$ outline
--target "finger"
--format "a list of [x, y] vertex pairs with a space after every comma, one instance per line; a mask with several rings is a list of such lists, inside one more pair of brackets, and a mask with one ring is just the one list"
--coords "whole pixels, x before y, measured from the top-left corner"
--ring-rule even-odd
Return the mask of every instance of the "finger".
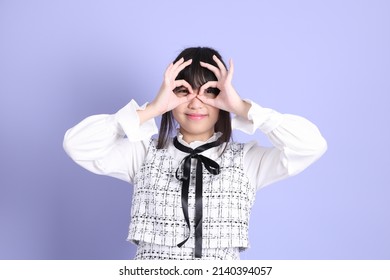
[[174, 78], [178, 77], [177, 76], [181, 71], [192, 63], [192, 59], [190, 59], [186, 61], [173, 70], [172, 77]]
[[172, 68], [174, 64], [171, 62], [167, 67], [165, 71], [166, 72]]
[[234, 70], [234, 66], [233, 61], [231, 58], [229, 61], [229, 68], [227, 77], [227, 81], [230, 83], [231, 83], [233, 76]]
[[184, 58], [183, 57], [181, 58], [177, 61], [175, 63], [171, 63], [172, 65], [169, 69], [169, 71], [167, 71], [167, 75], [170, 77], [172, 76], [172, 72], [173, 74], [175, 70], [176, 69], [184, 62]]
[[223, 75], [226, 74], [227, 70], [226, 68], [220, 59], [215, 55], [213, 55], [213, 59], [217, 64]]
[[199, 99], [204, 103], [211, 106], [216, 107], [217, 107], [216, 104], [216, 99], [208, 98], [206, 96], [198, 94], [197, 97]]
[[169, 79], [171, 70], [173, 67], [173, 63], [170, 63], [167, 67], [164, 73], [164, 78], [165, 80]]
[[197, 94], [193, 92], [187, 95], [187, 96], [180, 98], [184, 100], [184, 102], [182, 103], [188, 102], [195, 98], [197, 95]]
[[175, 63], [171, 63], [173, 64], [172, 70], [175, 70], [178, 66], [179, 68], [179, 64], [180, 66], [184, 61], [184, 57], [181, 58], [177, 61]]
[[213, 72], [216, 76], [218, 80], [220, 79], [221, 75], [221, 70], [217, 67], [211, 64], [204, 62], [200, 62], [200, 65], [203, 67], [208, 69]]
[[190, 94], [194, 93], [193, 92], [192, 86], [185, 80], [176, 80], [174, 81], [174, 85], [175, 89], [177, 87], [183, 86], [187, 88]]
[[196, 98], [197, 94], [193, 92], [185, 96], [177, 96], [178, 104], [178, 105], [189, 102], [193, 99]]
[[218, 81], [209, 81], [207, 82], [203, 85], [201, 87], [199, 91], [199, 95], [204, 95], [204, 91], [210, 87], [213, 87], [218, 88]]

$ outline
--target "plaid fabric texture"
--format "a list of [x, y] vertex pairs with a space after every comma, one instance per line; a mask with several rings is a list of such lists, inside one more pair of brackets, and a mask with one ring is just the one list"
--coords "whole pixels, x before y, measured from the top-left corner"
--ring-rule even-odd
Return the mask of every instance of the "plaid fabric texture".
[[[139, 252], [151, 251], [159, 245], [163, 248], [175, 247], [188, 236], [188, 228], [184, 219], [181, 203], [181, 181], [176, 179], [175, 172], [179, 164], [165, 149], [156, 149], [154, 139], [150, 143], [145, 162], [135, 176], [130, 226], [128, 240], [138, 244], [143, 244]], [[256, 191], [255, 187], [250, 185], [249, 180], [243, 171], [243, 144], [235, 143], [229, 143], [223, 155], [214, 160], [220, 165], [221, 171], [218, 175], [209, 174], [204, 168], [203, 183], [203, 250], [207, 253], [209, 248], [237, 248], [242, 251], [249, 246], [248, 237], [248, 226], [251, 208], [255, 198]], [[192, 171], [189, 198], [189, 215], [191, 226], [190, 239], [186, 242], [182, 251], [177, 251], [170, 249], [175, 255], [190, 252], [191, 257], [192, 251], [184, 248], [194, 248], [195, 181], [195, 175]], [[211, 254], [219, 255], [222, 251], [216, 250], [210, 250]], [[149, 243], [154, 245], [144, 245]]]
[[[167, 246], [142, 242], [138, 246], [136, 255], [134, 260], [200, 260], [194, 257], [194, 248], [171, 246]], [[235, 247], [236, 248], [207, 248], [202, 250], [202, 256], [201, 260], [240, 260], [239, 248]]]

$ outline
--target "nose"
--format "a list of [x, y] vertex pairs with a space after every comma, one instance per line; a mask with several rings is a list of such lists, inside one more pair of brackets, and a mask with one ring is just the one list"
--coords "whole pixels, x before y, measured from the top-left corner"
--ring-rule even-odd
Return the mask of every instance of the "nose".
[[194, 110], [203, 108], [203, 103], [199, 98], [198, 100], [199, 89], [193, 91], [197, 94], [197, 96], [190, 101], [188, 105], [188, 109], [189, 108]]
[[199, 97], [196, 97], [192, 99], [188, 104], [188, 108], [196, 110], [196, 109], [200, 109], [203, 108], [203, 102], [199, 99], [197, 98]]
[[203, 107], [203, 102], [198, 98], [199, 90], [200, 89], [197, 89], [193, 91], [196, 93], [196, 97], [191, 100], [188, 105], [188, 108], [195, 110], [200, 109]]

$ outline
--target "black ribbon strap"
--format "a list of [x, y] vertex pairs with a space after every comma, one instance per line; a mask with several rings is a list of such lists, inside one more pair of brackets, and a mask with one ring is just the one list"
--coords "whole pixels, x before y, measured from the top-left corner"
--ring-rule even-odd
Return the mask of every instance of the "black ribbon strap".
[[[195, 209], [195, 258], [201, 258], [202, 254], [202, 227], [203, 205], [203, 165], [211, 174], [216, 175], [220, 173], [220, 167], [216, 162], [200, 154], [204, 151], [219, 145], [218, 141], [207, 143], [194, 149], [183, 145], [175, 137], [172, 142], [176, 148], [183, 152], [188, 153], [187, 157], [184, 157], [176, 171], [176, 178], [182, 181], [182, 185], [181, 198], [184, 217], [190, 231], [190, 224], [188, 212], [188, 200], [191, 169], [191, 159], [197, 159], [196, 170]], [[188, 237], [176, 246], [180, 247], [183, 246], [188, 240], [191, 234], [188, 234]], [[179, 172], [180, 166], [182, 170], [182, 176], [179, 176], [178, 170]]]

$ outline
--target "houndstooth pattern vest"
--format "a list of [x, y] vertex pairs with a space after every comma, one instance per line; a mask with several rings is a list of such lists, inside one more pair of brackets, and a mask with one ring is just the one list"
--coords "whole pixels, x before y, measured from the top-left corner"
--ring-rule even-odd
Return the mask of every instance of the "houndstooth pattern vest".
[[[149, 146], [146, 159], [134, 178], [134, 188], [131, 213], [131, 221], [129, 231], [128, 240], [138, 244], [139, 241], [174, 247], [188, 236], [188, 228], [184, 218], [181, 203], [181, 181], [176, 179], [175, 172], [179, 164], [165, 149], [156, 149], [155, 140], [151, 140]], [[243, 250], [249, 246], [248, 237], [248, 226], [251, 209], [255, 198], [256, 190], [250, 183], [243, 170], [243, 144], [235, 143], [229, 143], [224, 152], [216, 161], [220, 166], [220, 174], [213, 175], [204, 170], [203, 179], [203, 248], [218, 248], [237, 247]], [[189, 212], [191, 232], [194, 228], [195, 196], [195, 175], [192, 171], [189, 195]], [[184, 246], [194, 248], [194, 231], [190, 233], [190, 238]]]

